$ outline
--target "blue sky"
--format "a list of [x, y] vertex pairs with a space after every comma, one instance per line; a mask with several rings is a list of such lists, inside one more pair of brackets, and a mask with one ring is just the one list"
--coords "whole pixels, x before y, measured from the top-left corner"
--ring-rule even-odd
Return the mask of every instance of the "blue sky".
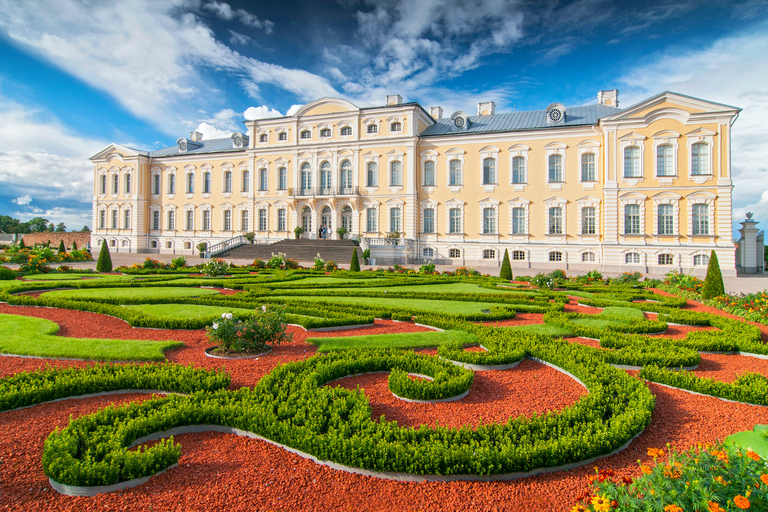
[[381, 105], [386, 94], [399, 94], [424, 106], [441, 105], [447, 113], [457, 110], [474, 111], [477, 101], [495, 100], [498, 111], [542, 109], [554, 101], [572, 106], [595, 102], [597, 90], [618, 88], [622, 108], [666, 89], [744, 108], [733, 132], [734, 220], [743, 220], [745, 211], [754, 211], [758, 221], [768, 222], [768, 13], [766, 0], [646, 2], [587, 0], [569, 2], [529, 0], [347, 0], [226, 2], [217, 0], [0, 0], [0, 213], [25, 220], [40, 215], [74, 229], [90, 223], [92, 167], [87, 158], [112, 142], [143, 149], [164, 148], [196, 128], [209, 138], [243, 130], [243, 119], [284, 115], [306, 102], [325, 96], [345, 97], [360, 106]]

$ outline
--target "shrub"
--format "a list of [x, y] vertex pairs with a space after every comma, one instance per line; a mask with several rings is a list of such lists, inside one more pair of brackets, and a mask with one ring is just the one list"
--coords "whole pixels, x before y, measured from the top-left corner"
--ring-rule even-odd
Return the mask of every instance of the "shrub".
[[716, 252], [712, 250], [706, 275], [701, 292], [701, 296], [702, 300], [705, 300], [725, 295], [724, 284]]
[[271, 257], [266, 264], [266, 268], [279, 269], [284, 269], [285, 265], [286, 254], [279, 252], [276, 254], [271, 252]]
[[564, 271], [559, 269], [553, 271], [548, 274], [548, 277], [553, 280], [558, 281], [566, 279], [566, 275]]
[[329, 260], [329, 261], [325, 263], [325, 268], [324, 266], [325, 271], [330, 272], [338, 270], [338, 266], [336, 262]]
[[58, 254], [65, 254], [66, 252], [66, 251], [63, 239], [61, 239], [58, 248]]
[[72, 245], [72, 249], [71, 249], [73, 252], [77, 250], [78, 248], [76, 242], [77, 241], [73, 241]]
[[213, 258], [202, 267], [201, 272], [208, 277], [214, 277], [221, 276], [226, 274], [230, 266], [227, 262], [222, 259], [217, 258]]
[[460, 267], [456, 269], [455, 273], [456, 275], [465, 276], [479, 276], [480, 272], [470, 267]]
[[365, 259], [370, 259], [371, 254], [370, 249], [365, 249], [363, 252], [362, 257]]
[[513, 275], [509, 258], [508, 250], [506, 248], [504, 255], [500, 272], [500, 278], [511, 281], [513, 279]]
[[542, 273], [539, 273], [531, 279], [530, 283], [538, 288], [543, 289], [553, 289], [556, 283], [550, 276]]
[[610, 282], [615, 283], [638, 283], [642, 277], [642, 273], [636, 272], [627, 272], [623, 273], [620, 277], [614, 279]]
[[350, 269], [348, 270], [355, 272], [359, 272], [360, 270], [360, 266], [357, 251], [357, 247], [353, 248], [353, 253], [352, 258], [350, 264]]
[[187, 261], [185, 257], [181, 256], [180, 257], [172, 259], [171, 264], [171, 269], [175, 270], [183, 268], [187, 266]]
[[223, 313], [221, 319], [206, 329], [209, 340], [218, 345], [225, 351], [234, 352], [242, 352], [246, 351], [259, 352], [265, 351], [270, 343], [274, 346], [291, 340], [292, 335], [285, 332], [286, 328], [285, 312], [283, 307], [263, 307], [244, 320], [240, 320], [233, 317], [232, 313]]
[[254, 268], [259, 269], [263, 269], [267, 267], [267, 263], [262, 260], [258, 258], [254, 259], [251, 265]]
[[25, 249], [27, 248], [24, 241], [23, 236], [19, 244], [19, 249]]
[[102, 240], [102, 245], [96, 267], [97, 272], [111, 272], [113, 268], [111, 258], [107, 244], [106, 240]]
[[426, 274], [433, 274], [435, 271], [436, 266], [435, 266], [434, 262], [430, 260], [431, 261], [424, 260], [423, 265], [419, 268], [419, 273]]
[[254, 232], [249, 232], [244, 235], [244, 236], [249, 243], [250, 244], [252, 244], [254, 240], [255, 236]]
[[314, 259], [314, 270], [323, 270], [325, 266], [325, 262], [323, 258], [321, 257], [319, 253], [318, 253]]
[[206, 242], [201, 242], [196, 245], [196, 247], [201, 255], [205, 252], [208, 246]]
[[33, 273], [48, 273], [51, 269], [47, 264], [47, 260], [41, 256], [33, 256], [19, 268], [22, 272]]
[[13, 270], [3, 266], [0, 266], [0, 280], [11, 280], [16, 279], [17, 275], [16, 271]]
[[164, 264], [157, 260], [147, 257], [143, 263], [142, 266], [146, 269], [156, 269], [167, 268]]

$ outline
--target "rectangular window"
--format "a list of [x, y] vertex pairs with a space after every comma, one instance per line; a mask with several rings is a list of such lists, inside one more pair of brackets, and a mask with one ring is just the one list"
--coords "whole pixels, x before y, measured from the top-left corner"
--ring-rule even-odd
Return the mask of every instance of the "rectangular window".
[[451, 208], [449, 211], [449, 233], [456, 234], [463, 232], [462, 228], [461, 209], [457, 208]]
[[119, 188], [119, 177], [116, 173], [113, 176], [113, 188], [112, 193], [114, 194], [118, 194]]
[[549, 209], [549, 234], [562, 234], [563, 232], [562, 207], [553, 207]]
[[232, 219], [231, 210], [224, 210], [223, 213], [223, 231], [231, 231], [232, 229]]
[[513, 158], [512, 169], [512, 184], [522, 184], [526, 182], [525, 173], [525, 157], [518, 156]]
[[188, 232], [194, 230], [194, 211], [189, 209], [186, 213], [186, 219], [185, 228]]
[[661, 265], [673, 265], [674, 263], [674, 259], [672, 254], [660, 254], [658, 257], [658, 264]]
[[691, 148], [691, 175], [705, 175], [709, 174], [708, 161], [708, 145], [705, 143], [694, 143]]
[[519, 261], [523, 261], [526, 259], [525, 255], [525, 251], [520, 250], [516, 250], [512, 252], [512, 259], [515, 260]]
[[624, 178], [637, 178], [641, 177], [640, 160], [640, 148], [636, 146], [629, 146], [624, 149]]
[[462, 186], [462, 170], [461, 161], [457, 160], [451, 160], [449, 164], [449, 186]]
[[519, 207], [517, 208], [513, 208], [512, 213], [512, 234], [526, 234], [525, 219], [525, 209]]
[[189, 173], [185, 176], [187, 176], [186, 193], [189, 194], [193, 194], [194, 192], [194, 175], [193, 173]]
[[592, 252], [586, 252], [582, 254], [581, 262], [594, 262], [596, 258], [595, 259], [595, 254]]
[[118, 227], [118, 211], [114, 209], [111, 213], [111, 228], [113, 229], [117, 229]]
[[430, 258], [434, 256], [434, 252], [433, 248], [426, 247], [422, 249], [422, 256], [425, 257], [430, 257]]
[[378, 187], [377, 170], [377, 164], [374, 162], [369, 162], [367, 165], [367, 186], [372, 187]]
[[557, 154], [549, 155], [549, 173], [548, 175], [550, 183], [556, 183], [563, 182], [562, 155]]
[[172, 210], [167, 212], [167, 230], [174, 230], [175, 228], [175, 212]]
[[241, 179], [242, 184], [241, 191], [244, 192], [248, 192], [250, 188], [250, 173], [247, 169], [242, 172], [242, 181]]
[[639, 264], [640, 262], [640, 255], [637, 253], [627, 253], [625, 256], [625, 263], [628, 264]]
[[587, 182], [596, 181], [595, 154], [593, 153], [583, 153], [581, 159], [581, 181]]
[[640, 234], [640, 206], [631, 204], [625, 206], [625, 225], [624, 234]]
[[401, 209], [398, 207], [390, 209], [390, 232], [393, 233], [395, 232], [400, 233], [401, 231]]
[[496, 255], [496, 251], [493, 249], [484, 249], [483, 252], [483, 259], [495, 259]]
[[435, 161], [426, 161], [424, 165], [424, 177], [423, 186], [435, 186]]
[[390, 165], [391, 174], [390, 179], [391, 179], [390, 184], [392, 186], [402, 186], [402, 167], [401, 162], [397, 161], [393, 161]]
[[278, 171], [278, 189], [281, 190], [286, 190], [287, 188], [287, 170], [285, 167], [281, 167]]
[[657, 146], [657, 176], [673, 176], [673, 149], [671, 145], [665, 145]]
[[210, 176], [211, 176], [210, 172], [205, 172], [203, 175], [203, 193], [205, 194], [209, 194], [211, 190], [210, 181]]
[[168, 194], [175, 194], [175, 175], [173, 174], [169, 174], [168, 179]]
[[435, 210], [432, 208], [427, 208], [423, 210], [423, 233], [435, 233], [435, 227], [434, 223], [435, 217]]
[[130, 229], [131, 223], [130, 214], [130, 210], [125, 210], [124, 213], [124, 217], [123, 228], [126, 229]]
[[709, 235], [708, 222], [708, 204], [694, 204], [692, 207], [692, 235]]
[[203, 210], [202, 215], [202, 230], [207, 231], [209, 231], [211, 227], [211, 214], [210, 210]]
[[496, 169], [496, 160], [493, 158], [487, 158], [483, 160], [483, 184], [497, 184]]
[[161, 194], [160, 193], [160, 175], [157, 174], [153, 175], [153, 185], [152, 194], [157, 195]]
[[125, 179], [125, 193], [126, 195], [131, 194], [131, 176], [130, 174], [126, 174]]
[[452, 258], [461, 258], [461, 249], [450, 249], [449, 252], [449, 257]]
[[248, 210], [242, 210], [241, 213], [241, 231], [248, 231], [249, 229], [249, 217]]
[[562, 253], [558, 251], [553, 251], [549, 253], [549, 261], [562, 261]]
[[669, 235], [674, 234], [674, 213], [673, 215], [674, 207], [670, 204], [663, 204], [658, 206], [658, 235]]
[[259, 231], [267, 231], [267, 210], [263, 208], [259, 210]]
[[102, 175], [101, 177], [100, 175], [100, 194], [105, 195], [107, 192], [107, 179], [106, 175]]
[[493, 208], [483, 208], [483, 234], [496, 234], [496, 210]]
[[287, 231], [286, 214], [286, 209], [282, 208], [277, 210], [277, 231], [282, 232]]
[[268, 190], [268, 173], [267, 169], [262, 169], [258, 172], [260, 173], [259, 188], [260, 191], [264, 191]]
[[582, 210], [582, 234], [596, 234], [596, 209], [593, 207], [583, 207]]
[[377, 232], [376, 212], [376, 208], [366, 208], [366, 232]]
[[230, 171], [225, 171], [224, 173], [223, 188], [223, 192], [226, 193], [231, 193], [232, 189], [232, 172]]
[[152, 229], [155, 230], [159, 230], [160, 228], [160, 212], [156, 210], [152, 212]]
[[106, 226], [106, 211], [102, 210], [99, 213], [99, 228], [103, 230]]

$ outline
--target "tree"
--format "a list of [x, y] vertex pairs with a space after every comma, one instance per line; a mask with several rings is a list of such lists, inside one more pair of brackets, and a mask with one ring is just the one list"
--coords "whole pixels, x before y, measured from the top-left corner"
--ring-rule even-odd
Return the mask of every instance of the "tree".
[[84, 232], [90, 232], [90, 228], [86, 225], [79, 231]]
[[359, 272], [360, 270], [360, 266], [357, 251], [357, 247], [354, 247], [353, 253], [350, 265], [350, 271]]
[[26, 247], [25, 242], [24, 244], [24, 239], [22, 236], [20, 240], [19, 247], [21, 249], [25, 249]]
[[48, 229], [48, 225], [49, 221], [41, 217], [35, 217], [28, 222], [30, 232], [46, 232]]
[[64, 223], [62, 222], [58, 224], [57, 224], [55, 228], [55, 232], [66, 232], [66, 227]]
[[503, 260], [500, 272], [500, 278], [511, 281], [513, 279], [513, 275], [509, 258], [508, 250], [505, 249]]
[[701, 293], [702, 300], [706, 300], [712, 298], [724, 295], [725, 293], [723, 280], [716, 252], [712, 249], [704, 284]]
[[58, 254], [62, 254], [66, 253], [65, 245], [63, 239], [61, 239], [58, 248]]
[[106, 240], [103, 240], [96, 267], [97, 272], [111, 272], [113, 267], [112, 266], [111, 256], [110, 255]]
[[77, 250], [77, 246], [76, 241], [73, 240], [72, 247], [71, 251], [72, 250], [73, 251]]

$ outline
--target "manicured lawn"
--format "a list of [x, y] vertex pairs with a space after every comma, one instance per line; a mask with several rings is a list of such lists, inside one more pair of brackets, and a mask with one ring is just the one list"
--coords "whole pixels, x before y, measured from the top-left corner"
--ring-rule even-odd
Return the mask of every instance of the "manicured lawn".
[[386, 348], [407, 349], [433, 347], [446, 343], [455, 342], [460, 342], [468, 344], [474, 343], [478, 340], [474, 335], [461, 331], [429, 331], [431, 332], [401, 333], [362, 336], [307, 338], [307, 342], [318, 346], [318, 352], [325, 352], [355, 349], [371, 349]]
[[134, 299], [153, 297], [173, 298], [184, 297], [193, 297], [207, 295], [214, 295], [219, 294], [219, 291], [210, 289], [175, 287], [144, 287], [140, 288], [115, 288], [93, 289], [69, 290], [57, 290], [44, 293], [42, 296], [52, 298], [83, 299], [101, 299], [105, 298]]
[[[431, 293], [464, 293], [487, 294], [498, 294], [521, 293], [521, 290], [508, 290], [483, 288], [478, 285], [471, 283], [424, 284], [420, 285], [416, 283], [412, 285], [398, 286], [392, 286], [388, 287], [386, 282], [383, 279], [380, 285], [370, 287], [352, 288], [356, 291], [376, 291], [380, 292], [386, 290], [391, 293], [396, 292]], [[327, 290], [333, 290], [336, 288], [330, 288]], [[300, 283], [305, 281], [303, 279]]]
[[[278, 282], [274, 283], [274, 286], [286, 285], [285, 286], [291, 285], [318, 284], [326, 284], [330, 285], [344, 283], [357, 283], [364, 281], [360, 279], [340, 278], [326, 276], [328, 277], [307, 277], [300, 280], [285, 282]], [[371, 278], [363, 280], [367, 283], [373, 284], [376, 283], [386, 283], [389, 279], [375, 278]]]
[[644, 319], [645, 317], [642, 311], [636, 308], [622, 307], [612, 306], [610, 307], [606, 307], [600, 315], [620, 318], [635, 319]]
[[375, 297], [339, 297], [317, 296], [275, 296], [283, 299], [303, 301], [318, 301], [345, 304], [356, 304], [373, 307], [388, 307], [405, 308], [413, 310], [428, 311], [436, 313], [461, 314], [472, 314], [481, 313], [485, 310], [489, 310], [493, 307], [504, 306], [500, 304], [479, 302], [466, 302], [442, 300], [410, 299], [395, 299]]
[[94, 360], [118, 360], [161, 361], [165, 359], [164, 350], [184, 345], [182, 343], [168, 341], [94, 339], [71, 338], [55, 336], [59, 329], [58, 325], [51, 321], [39, 318], [0, 314], [0, 353], [57, 358], [72, 358]]
[[124, 307], [139, 311], [149, 316], [174, 319], [209, 317], [219, 316], [224, 313], [252, 313], [255, 311], [250, 309], [200, 305], [174, 304], [143, 304], [139, 305], [128, 305]]
[[572, 336], [573, 334], [569, 329], [553, 324], [547, 323], [545, 324], [533, 324], [516, 327], [507, 327], [507, 329], [522, 331], [531, 333], [551, 336], [556, 337]]
[[87, 273], [80, 274], [62, 273], [56, 274], [52, 273], [50, 274], [46, 274], [28, 275], [23, 277], [23, 280], [42, 281], [51, 281], [74, 280], [85, 278], [92, 278], [101, 279], [104, 277], [97, 274]]

